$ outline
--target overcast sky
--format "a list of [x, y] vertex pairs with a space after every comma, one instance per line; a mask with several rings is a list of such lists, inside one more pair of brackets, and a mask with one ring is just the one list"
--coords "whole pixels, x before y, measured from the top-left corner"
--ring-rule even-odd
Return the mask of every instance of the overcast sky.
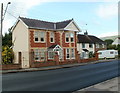
[[4, 21], [3, 34], [6, 32], [8, 32], [8, 28], [9, 28], [13, 25], [14, 25], [17, 20], [18, 16], [26, 17], [29, 18], [38, 19], [46, 21], [56, 22], [65, 20], [72, 19], [72, 17], [77, 24], [82, 30], [81, 34], [83, 34], [86, 29], [88, 32], [88, 34], [93, 35], [100, 37], [115, 35], [119, 34], [118, 33], [118, 0], [65, 0], [67, 1], [63, 0], [0, 0], [0, 3], [3, 3], [4, 5], [4, 11], [8, 1], [9, 2], [10, 1], [11, 3], [8, 8]]

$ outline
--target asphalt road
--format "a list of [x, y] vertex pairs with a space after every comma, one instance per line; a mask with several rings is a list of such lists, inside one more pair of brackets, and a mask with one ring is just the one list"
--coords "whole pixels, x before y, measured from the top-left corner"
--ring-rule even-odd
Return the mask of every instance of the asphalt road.
[[118, 60], [114, 60], [116, 61], [93, 64], [90, 64], [82, 66], [73, 67], [69, 68], [65, 68], [53, 70], [42, 71], [28, 72], [11, 73], [7, 74], [3, 74], [2, 79], [2, 91], [70, 91], [72, 92], [89, 86], [103, 81], [109, 79], [113, 78], [118, 76], [118, 63], [120, 63]]

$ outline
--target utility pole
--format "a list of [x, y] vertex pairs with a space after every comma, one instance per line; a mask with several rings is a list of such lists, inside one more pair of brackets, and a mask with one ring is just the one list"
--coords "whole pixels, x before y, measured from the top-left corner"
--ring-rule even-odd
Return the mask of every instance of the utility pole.
[[2, 62], [2, 33], [3, 21], [3, 3], [1, 3], [1, 14], [0, 25], [1, 23], [0, 30], [0, 65]]
[[2, 35], [3, 23], [4, 18], [7, 11], [8, 5], [12, 3], [10, 2], [8, 2], [4, 13], [3, 15], [3, 3], [1, 3], [1, 14], [0, 25], [1, 23], [0, 28], [0, 65], [2, 62]]

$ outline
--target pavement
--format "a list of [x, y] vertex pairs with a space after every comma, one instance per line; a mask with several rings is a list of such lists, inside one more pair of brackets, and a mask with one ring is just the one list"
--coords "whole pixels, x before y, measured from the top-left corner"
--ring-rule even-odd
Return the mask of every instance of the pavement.
[[67, 68], [77, 66], [85, 65], [90, 64], [94, 64], [102, 62], [109, 62], [117, 59], [107, 59], [105, 60], [100, 60], [91, 62], [81, 63], [68, 64], [55, 66], [42, 67], [38, 68], [26, 68], [22, 69], [8, 70], [4, 70], [0, 71], [0, 73], [4, 74], [11, 73], [24, 72], [28, 72], [37, 71], [50, 70], [63, 68]]
[[119, 88], [120, 89], [119, 85], [120, 87], [120, 82], [119, 81], [120, 77], [117, 77], [113, 78], [109, 80], [96, 84], [86, 88], [84, 88], [75, 92], [72, 93], [94, 93], [92, 92], [97, 93], [100, 91], [103, 93], [120, 93], [120, 92]]

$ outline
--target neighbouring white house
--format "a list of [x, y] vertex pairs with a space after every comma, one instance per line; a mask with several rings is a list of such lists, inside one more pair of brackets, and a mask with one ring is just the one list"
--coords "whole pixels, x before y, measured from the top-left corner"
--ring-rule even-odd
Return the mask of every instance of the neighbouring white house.
[[117, 37], [112, 44], [112, 45], [116, 45], [120, 44], [120, 37]]
[[105, 42], [95, 36], [91, 35], [83, 34], [85, 35], [80, 34], [79, 33], [77, 37], [78, 39], [77, 46], [77, 50], [80, 55], [81, 60], [82, 59], [86, 59], [89, 58], [89, 54], [91, 53], [92, 54], [96, 53], [98, 50], [102, 50], [106, 49], [106, 45]]

